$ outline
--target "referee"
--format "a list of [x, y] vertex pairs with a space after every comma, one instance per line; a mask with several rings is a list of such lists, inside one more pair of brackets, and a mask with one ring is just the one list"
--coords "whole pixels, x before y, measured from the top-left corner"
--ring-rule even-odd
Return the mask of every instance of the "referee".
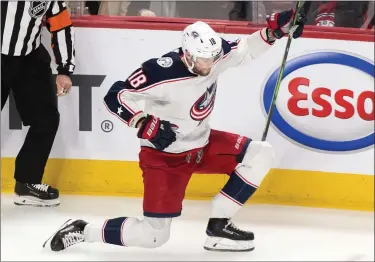
[[[68, 93], [72, 85], [69, 75], [73, 73], [75, 66], [74, 32], [65, 1], [1, 1], [1, 109], [3, 109], [11, 89], [15, 100], [16, 106], [24, 126], [30, 126], [23, 144], [16, 158], [15, 165], [15, 192], [16, 196], [14, 203], [18, 205], [47, 206], [55, 206], [60, 204], [58, 190], [42, 182], [45, 167], [58, 129], [60, 116], [57, 106], [57, 96], [62, 96]], [[51, 59], [48, 52], [41, 43], [41, 31], [44, 24], [51, 34], [51, 44], [57, 66], [58, 75], [54, 84], [52, 72], [50, 67]]]

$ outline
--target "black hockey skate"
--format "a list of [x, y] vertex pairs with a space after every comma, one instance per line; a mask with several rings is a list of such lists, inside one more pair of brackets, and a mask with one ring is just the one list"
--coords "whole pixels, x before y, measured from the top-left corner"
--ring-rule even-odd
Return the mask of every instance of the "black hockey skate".
[[64, 223], [57, 232], [52, 235], [43, 245], [43, 248], [49, 248], [53, 251], [60, 251], [65, 249], [71, 246], [79, 243], [84, 242], [84, 228], [88, 223], [82, 220], [77, 220], [73, 221], [70, 219]]
[[57, 206], [60, 204], [59, 197], [59, 191], [56, 189], [46, 184], [36, 184], [24, 183], [16, 182], [15, 187], [15, 193], [16, 195], [14, 201], [15, 205], [20, 205], [39, 206], [37, 207], [46, 206], [48, 207]]
[[251, 232], [241, 230], [236, 227], [229, 219], [223, 218], [210, 218], [207, 226], [206, 233], [208, 236], [204, 246], [205, 249], [211, 251], [224, 251], [231, 252], [252, 251], [255, 247], [253, 243], [254, 238], [254, 234]]

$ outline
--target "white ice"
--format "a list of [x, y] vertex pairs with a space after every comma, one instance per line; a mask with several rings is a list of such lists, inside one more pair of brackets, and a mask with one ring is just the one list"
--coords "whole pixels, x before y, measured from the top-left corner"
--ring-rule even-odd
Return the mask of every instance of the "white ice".
[[115, 246], [101, 243], [90, 244], [86, 243], [79, 244], [61, 252], [53, 252], [42, 248], [43, 242], [64, 222], [70, 218], [76, 219], [80, 218], [92, 222], [100, 222], [107, 218], [123, 216], [142, 216], [142, 200], [134, 198], [111, 197], [61, 196], [61, 206], [53, 208], [20, 207], [13, 204], [11, 194], [2, 194], [1, 205], [1, 261], [13, 261], [32, 260], [45, 261], [145, 261], [291, 261], [374, 261], [374, 212], [359, 212], [325, 209], [265, 205], [246, 205], [237, 215], [234, 220], [238, 227], [255, 232], [255, 248], [254, 252], [236, 253], [210, 252], [203, 249], [207, 219], [210, 214], [210, 201], [185, 201], [183, 215], [173, 222], [170, 241], [162, 247], [157, 249], [147, 249]]

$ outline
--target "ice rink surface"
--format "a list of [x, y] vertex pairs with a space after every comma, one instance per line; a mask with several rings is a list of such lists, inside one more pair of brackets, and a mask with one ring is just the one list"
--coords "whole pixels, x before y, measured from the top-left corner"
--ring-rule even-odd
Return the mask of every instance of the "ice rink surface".
[[185, 201], [183, 215], [172, 223], [172, 231], [170, 241], [160, 248], [151, 250], [131, 247], [122, 247], [99, 243], [92, 244], [84, 243], [72, 247], [64, 251], [55, 253], [42, 248], [43, 242], [63, 223], [70, 218], [76, 219], [81, 218], [89, 222], [100, 222], [107, 218], [123, 216], [142, 216], [142, 200], [134, 198], [109, 197], [71, 196], [61, 196], [61, 206], [54, 208], [19, 207], [13, 204], [11, 194], [2, 194], [1, 205], [1, 261], [8, 261], [48, 261], [182, 261], [315, 261], [374, 261], [374, 212], [359, 212], [311, 208], [265, 205], [246, 205], [233, 220], [240, 228], [253, 231], [255, 235], [255, 250], [251, 252], [237, 253], [209, 252], [203, 249], [207, 219], [210, 215], [211, 207], [209, 201]]

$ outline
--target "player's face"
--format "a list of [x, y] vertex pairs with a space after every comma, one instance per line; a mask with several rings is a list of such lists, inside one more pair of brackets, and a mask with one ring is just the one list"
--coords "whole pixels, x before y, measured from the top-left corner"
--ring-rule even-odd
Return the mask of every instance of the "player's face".
[[222, 58], [222, 53], [221, 51], [218, 55], [212, 58], [203, 58], [197, 57], [195, 62], [193, 70], [198, 74], [202, 76], [207, 76], [210, 72], [215, 63]]
[[210, 72], [214, 64], [214, 59], [209, 59], [197, 57], [195, 62], [194, 65], [194, 69], [193, 67], [194, 72], [202, 76], [207, 76]]

